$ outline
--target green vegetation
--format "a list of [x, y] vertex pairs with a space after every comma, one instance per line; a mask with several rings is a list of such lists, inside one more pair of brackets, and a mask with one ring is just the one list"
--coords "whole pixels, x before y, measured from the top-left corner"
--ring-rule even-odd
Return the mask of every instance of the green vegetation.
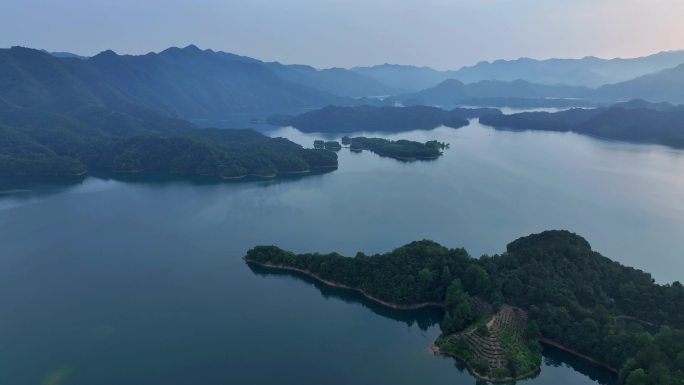
[[342, 147], [339, 142], [335, 141], [326, 141], [324, 144], [324, 148], [327, 150], [333, 151], [337, 151], [341, 150]]
[[381, 138], [353, 137], [351, 141], [350, 149], [357, 151], [364, 149], [371, 151], [379, 155], [405, 161], [435, 159], [442, 155], [442, 150], [448, 148], [448, 144], [435, 141], [430, 141], [423, 143], [406, 140], [400, 140], [394, 141]]
[[[185, 122], [166, 124], [167, 118], [148, 117], [138, 119], [131, 115], [117, 114], [125, 119], [117, 124], [108, 120], [115, 113], [103, 110], [90, 111], [87, 118], [79, 120], [73, 117], [14, 109], [6, 112], [0, 112], [0, 119], [15, 126], [0, 125], [0, 176], [50, 176], [81, 175], [90, 171], [127, 172], [146, 172], [212, 176], [222, 178], [237, 178], [251, 175], [268, 177], [283, 173], [308, 171], [319, 168], [337, 166], [337, 155], [330, 151], [305, 149], [283, 138], [270, 138], [251, 130], [239, 130], [199, 129]], [[166, 131], [155, 129], [158, 124], [167, 127]]]
[[464, 272], [471, 260], [466, 251], [462, 249], [447, 249], [432, 241], [417, 241], [401, 247], [387, 254], [368, 256], [360, 252], [353, 258], [347, 258], [335, 253], [329, 254], [296, 254], [285, 251], [274, 246], [258, 246], [250, 250], [246, 257], [248, 261], [303, 269], [323, 279], [363, 290], [371, 296], [390, 302], [402, 305], [430, 302], [444, 303], [447, 289], [455, 278]]
[[[275, 111], [288, 111], [303, 108], [318, 108], [331, 104], [353, 104], [353, 99], [339, 96], [320, 90], [326, 87], [323, 82], [311, 79], [295, 68], [278, 66], [278, 75], [272, 65], [250, 58], [221, 52], [203, 51], [192, 45], [182, 49], [173, 47], [158, 53], [143, 55], [119, 55], [109, 50], [84, 60], [57, 58], [40, 50], [18, 47], [0, 50], [0, 110], [5, 101], [11, 105], [55, 112], [61, 112], [89, 105], [104, 106], [117, 110], [132, 104], [160, 114], [188, 119], [217, 116], [232, 112]], [[326, 74], [316, 74], [319, 79]]]
[[350, 151], [355, 152], [361, 152], [363, 151], [363, 147], [361, 143], [362, 142], [354, 142], [350, 140]]
[[442, 325], [443, 333], [435, 343], [441, 353], [454, 356], [465, 362], [478, 377], [493, 381], [504, 381], [527, 376], [537, 371], [541, 364], [541, 347], [538, 341], [538, 329], [536, 334], [527, 332], [535, 327], [534, 321], [527, 323], [527, 315], [522, 309], [505, 305], [492, 317], [488, 312], [473, 326], [459, 333], [445, 331]]
[[[196, 115], [209, 112], [194, 102], [204, 102], [219, 109], [226, 105], [217, 100], [229, 101], [235, 92], [219, 95], [202, 88], [199, 96], [191, 81], [178, 83], [178, 77], [167, 72], [167, 63], [158, 63], [164, 69], [155, 67], [150, 76], [128, 78], [133, 72], [132, 68], [146, 68], [148, 61], [164, 61], [159, 58], [174, 54], [186, 55], [188, 51], [172, 50], [164, 54], [141, 57], [118, 56], [109, 51], [87, 60], [59, 59], [40, 51], [16, 47], [0, 50], [0, 169], [0, 176], [53, 176], [80, 175], [91, 171], [168, 173], [190, 175], [203, 175], [222, 178], [238, 178], [250, 175], [268, 177], [283, 173], [300, 172], [337, 165], [337, 156], [333, 152], [306, 149], [282, 138], [271, 138], [250, 130], [199, 129], [189, 122], [172, 117], [185, 114]], [[187, 70], [231, 71], [226, 67], [198, 59], [198, 66], [190, 65]], [[174, 88], [147, 92], [165, 82]], [[155, 86], [147, 90], [140, 82], [153, 82]], [[246, 70], [244, 63], [233, 70]], [[148, 78], [157, 76], [161, 84]], [[175, 104], [182, 102], [186, 110]], [[114, 67], [128, 70], [113, 71]]]
[[454, 128], [464, 127], [469, 124], [467, 119], [474, 118], [487, 114], [500, 114], [500, 110], [488, 108], [475, 109], [459, 108], [448, 110], [427, 106], [387, 107], [377, 107], [366, 105], [351, 107], [331, 106], [294, 116], [277, 115], [269, 118], [270, 124], [285, 126], [292, 126], [304, 132], [315, 132], [338, 133], [367, 131], [380, 132], [397, 132], [413, 130], [428, 130], [443, 125]]
[[588, 109], [573, 109], [554, 113], [542, 112], [532, 112], [507, 115], [490, 115], [481, 117], [479, 122], [493, 127], [520, 130], [569, 131], [609, 139], [619, 140], [637, 143], [653, 143], [680, 148], [684, 148], [684, 108], [659, 104], [654, 104], [636, 100], [604, 108]]
[[[446, 308], [442, 326], [444, 334], [437, 343], [469, 364], [472, 370], [492, 378], [516, 377], [539, 363], [539, 350], [533, 342], [539, 334], [577, 353], [589, 356], [617, 370], [622, 383], [656, 385], [684, 384], [684, 288], [679, 282], [663, 285], [657, 284], [649, 274], [613, 261], [593, 251], [585, 239], [565, 231], [549, 231], [518, 239], [508, 245], [504, 254], [471, 258], [464, 249], [449, 249], [430, 241], [413, 242], [388, 253], [369, 256], [359, 252], [353, 259], [336, 254], [294, 254], [272, 246], [258, 246], [248, 251], [246, 258], [248, 262], [301, 269], [327, 281], [361, 289], [367, 294], [382, 301], [402, 305], [438, 303]], [[502, 365], [483, 364], [480, 356], [471, 353], [476, 349], [463, 338], [466, 334], [482, 339], [493, 338], [502, 353]], [[521, 308], [521, 314], [498, 321], [497, 314], [508, 308]], [[659, 331], [643, 329], [638, 322], [625, 322], [632, 318], [659, 325]], [[478, 323], [488, 319], [487, 337]], [[484, 303], [489, 303], [496, 312], [492, 318]]]

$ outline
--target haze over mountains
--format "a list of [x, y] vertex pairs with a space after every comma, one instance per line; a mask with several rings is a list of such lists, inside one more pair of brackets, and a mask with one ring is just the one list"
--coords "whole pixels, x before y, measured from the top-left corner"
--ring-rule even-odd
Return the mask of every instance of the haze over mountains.
[[344, 98], [326, 92], [287, 82], [251, 59], [228, 54], [202, 51], [190, 46], [184, 49], [171, 48], [160, 53], [140, 56], [118, 55], [111, 51], [106, 51], [86, 60], [67, 58], [57, 58], [37, 50], [16, 47], [0, 51], [0, 75], [3, 82], [0, 98], [6, 105], [63, 112], [87, 105], [97, 105], [119, 110], [126, 109], [131, 104], [167, 115], [177, 117], [190, 118], [237, 111], [283, 109], [302, 107], [313, 107], [343, 102]]
[[[400, 91], [408, 85], [436, 81], [434, 69], [418, 68], [419, 77], [404, 76], [405, 82], [386, 85], [387, 78], [373, 78], [379, 69], [390, 68], [399, 73], [410, 74], [414, 67], [380, 66], [371, 71], [336, 69], [320, 70], [307, 66], [265, 62], [245, 56], [200, 49], [192, 45], [139, 56], [119, 55], [109, 50], [87, 59], [64, 53], [52, 54], [39, 50], [19, 47], [0, 50], [0, 124], [13, 139], [6, 143], [30, 143], [34, 153], [68, 156], [74, 147], [90, 148], [83, 138], [128, 137], [139, 135], [179, 135], [197, 128], [191, 122], [238, 113], [263, 115], [300, 113], [328, 106], [360, 106], [428, 105], [451, 108], [463, 105], [498, 106], [589, 106], [595, 103], [605, 105], [618, 101], [640, 98], [653, 102], [684, 103], [684, 65], [641, 76], [631, 80], [594, 89], [582, 86], [541, 84], [523, 80], [487, 80], [469, 83], [449, 78], [429, 88], [414, 92]], [[583, 59], [569, 62], [575, 64], [599, 62], [603, 65], [647, 69], [668, 64], [678, 53], [664, 53], [641, 59], [610, 61]], [[544, 67], [553, 66], [557, 61], [542, 61]], [[393, 95], [382, 99], [359, 96]], [[677, 121], [670, 120], [667, 127], [677, 127]], [[530, 62], [524, 59], [515, 65]]]
[[86, 59], [68, 53], [50, 54], [42, 51], [18, 47], [0, 50], [1, 76], [5, 81], [0, 104], [11, 104], [17, 107], [43, 108], [56, 103], [53, 107], [59, 111], [86, 104], [100, 105], [118, 109], [130, 103], [171, 116], [189, 119], [245, 111], [276, 111], [320, 107], [331, 104], [352, 104], [351, 96], [392, 94], [398, 91], [355, 72], [342, 69], [317, 70], [308, 66], [298, 65], [290, 66], [277, 63], [267, 63], [247, 57], [189, 46], [184, 48], [170, 48], [161, 52], [138, 56], [118, 55], [110, 50]]
[[79, 175], [96, 169], [119, 172], [157, 172], [235, 178], [251, 175], [270, 176], [290, 172], [308, 172], [321, 167], [334, 167], [337, 163], [336, 154], [306, 149], [282, 138], [270, 138], [253, 131], [201, 129], [184, 119], [253, 109], [290, 108], [344, 102], [346, 98], [285, 81], [252, 59], [229, 54], [203, 51], [191, 46], [184, 49], [172, 48], [161, 53], [139, 56], [123, 56], [107, 51], [88, 59], [55, 57], [39, 50], [20, 48], [0, 50], [0, 175]]
[[539, 60], [527, 58], [512, 60], [498, 60], [491, 62], [485, 61], [455, 70], [441, 71], [430, 68], [390, 64], [386, 64], [369, 67], [353, 67], [353, 71], [372, 77], [390, 86], [415, 91], [431, 87], [447, 79], [455, 79], [465, 83], [471, 83], [487, 80], [497, 80], [506, 81], [525, 80], [529, 82], [554, 85], [559, 84], [592, 87], [629, 80], [642, 75], [674, 67], [684, 62], [684, 51], [659, 52], [645, 57], [622, 59], [623, 58], [607, 59], [588, 57], [577, 59], [553, 59]]
[[[431, 68], [387, 64], [371, 67], [318, 69], [305, 65], [287, 65], [275, 62], [266, 62], [240, 55], [201, 49], [191, 45], [184, 48], [170, 48], [158, 53], [135, 56], [106, 51], [89, 58], [63, 52], [49, 54], [45, 51], [17, 48], [1, 50], [0, 59], [9, 70], [1, 75], [11, 79], [0, 93], [8, 93], [13, 86], [19, 94], [31, 91], [24, 103], [12, 97], [0, 95], [0, 106], [14, 103], [18, 106], [41, 108], [42, 98], [60, 94], [56, 107], [63, 112], [65, 103], [92, 104], [120, 110], [123, 105], [133, 105], [161, 114], [182, 119], [197, 119], [220, 116], [237, 112], [269, 111], [274, 113], [293, 112], [333, 105], [359, 105], [424, 104], [450, 106], [464, 104], [488, 106], [551, 106], [607, 104], [618, 101], [640, 98], [655, 102], [664, 101], [678, 103], [684, 102], [684, 68], [678, 66], [684, 63], [684, 51], [663, 52], [641, 58], [608, 60], [596, 58], [535, 60], [526, 58], [508, 61], [483, 62], [454, 71], [438, 71]], [[561, 101], [550, 102], [550, 98], [572, 98], [577, 102]], [[388, 97], [383, 101], [362, 97]], [[41, 75], [53, 80], [49, 82], [41, 80]], [[615, 84], [604, 83], [625, 80]]]
[[601, 87], [594, 92], [592, 96], [596, 99], [605, 100], [627, 100], [635, 98], [640, 98], [657, 102], [669, 102], [679, 104], [684, 102], [684, 64], [681, 64], [677, 67], [641, 76], [631, 80], [615, 84], [606, 85]]
[[[17, 115], [19, 109], [55, 114], [79, 121], [93, 122], [110, 129], [111, 121], [118, 120], [117, 130], [137, 131], [136, 126], [172, 119], [199, 119], [240, 112], [288, 113], [319, 108], [330, 105], [351, 106], [365, 104], [375, 105], [416, 104], [449, 106], [471, 101], [495, 101], [499, 104], [513, 103], [544, 104], [559, 98], [586, 103], [609, 103], [637, 98], [655, 102], [684, 103], [684, 51], [666, 52], [642, 58], [605, 60], [596, 58], [536, 60], [524, 59], [484, 63], [454, 71], [438, 71], [425, 67], [387, 65], [350, 69], [336, 68], [320, 70], [306, 65], [286, 65], [223, 52], [203, 50], [191, 45], [184, 48], [170, 48], [158, 53], [134, 56], [105, 51], [88, 59], [67, 53], [53, 53], [21, 47], [0, 50], [0, 110]], [[563, 84], [572, 82], [568, 74], [586, 72], [609, 74], [612, 79], [635, 75], [642, 75], [619, 83], [593, 88]], [[414, 92], [405, 90], [423, 85], [431, 85]], [[502, 79], [474, 81], [495, 75]], [[379, 95], [390, 96], [384, 99], [366, 98]], [[459, 77], [467, 77], [475, 82], [461, 81]]]
[[580, 98], [589, 95], [591, 91], [589, 88], [563, 85], [545, 85], [532, 83], [524, 80], [507, 81], [493, 80], [480, 81], [475, 83], [467, 84], [455, 79], [448, 79], [433, 87], [409, 94], [399, 95], [389, 99], [407, 105], [418, 104], [447, 106], [468, 105], [482, 99], [493, 98], [535, 99], [554, 98]]

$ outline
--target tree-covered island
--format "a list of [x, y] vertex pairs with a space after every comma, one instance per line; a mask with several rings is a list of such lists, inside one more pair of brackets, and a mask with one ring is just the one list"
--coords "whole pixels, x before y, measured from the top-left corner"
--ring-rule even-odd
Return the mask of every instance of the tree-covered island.
[[649, 274], [611, 260], [594, 251], [582, 237], [566, 231], [547, 231], [521, 238], [509, 244], [505, 253], [473, 259], [464, 249], [450, 249], [428, 240], [413, 242], [387, 253], [370, 256], [360, 252], [352, 259], [338, 254], [296, 254], [271, 246], [258, 246], [248, 251], [244, 259], [249, 263], [299, 272], [331, 285], [353, 289], [373, 300], [395, 308], [411, 308], [434, 306], [443, 307], [442, 334], [435, 343], [434, 351], [454, 356], [466, 364], [476, 377], [492, 381], [509, 381], [537, 373], [541, 363], [540, 342], [551, 344], [588, 359], [615, 371], [621, 383], [632, 385], [684, 385], [684, 288], [681, 283], [657, 284]]
[[436, 141], [428, 141], [424, 143], [407, 140], [392, 140], [381, 138], [355, 137], [350, 139], [350, 150], [355, 151], [367, 150], [382, 156], [404, 161], [427, 160], [437, 159], [443, 154], [443, 150], [449, 147], [449, 144]]

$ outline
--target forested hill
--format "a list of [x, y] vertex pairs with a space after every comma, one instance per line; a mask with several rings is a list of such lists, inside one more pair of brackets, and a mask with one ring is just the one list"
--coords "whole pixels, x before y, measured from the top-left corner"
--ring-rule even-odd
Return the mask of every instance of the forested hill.
[[[89, 59], [57, 58], [41, 51], [23, 48], [0, 49], [0, 176], [33, 175], [80, 175], [96, 169], [106, 171], [171, 173], [231, 178], [253, 175], [268, 177], [290, 172], [305, 172], [320, 168], [337, 166], [337, 155], [327, 150], [308, 150], [284, 139], [273, 139], [253, 131], [200, 129], [188, 122], [171, 116], [218, 112], [228, 109], [252, 108], [250, 97], [259, 105], [267, 106], [282, 99], [292, 103], [326, 97], [319, 92], [283, 85], [281, 80], [272, 82], [246, 59], [234, 58], [230, 65], [191, 50], [172, 50], [159, 55], [128, 57], [106, 52]], [[221, 67], [231, 75], [218, 79], [208, 71]], [[269, 97], [251, 94], [253, 86], [263, 92], [281, 92]], [[191, 69], [192, 76], [186, 77], [181, 72]], [[262, 89], [249, 82], [261, 82]]]
[[465, 108], [458, 108], [451, 110], [446, 110], [435, 107], [423, 106], [395, 107], [378, 107], [364, 105], [353, 107], [330, 106], [295, 116], [282, 115], [269, 117], [269, 123], [284, 126], [292, 126], [304, 132], [324, 132], [337, 133], [366, 131], [383, 132], [397, 132], [413, 130], [427, 130], [443, 125], [456, 128], [468, 125], [468, 119], [477, 117], [487, 114], [500, 114], [500, 110], [488, 108], [471, 109]]
[[79, 123], [63, 122], [57, 117], [47, 115], [45, 123], [38, 126], [20, 127], [0, 126], [0, 176], [54, 176], [81, 175], [93, 171], [136, 173], [166, 173], [186, 175], [198, 175], [229, 179], [248, 176], [271, 177], [286, 173], [304, 173], [319, 169], [337, 167], [337, 156], [333, 151], [306, 149], [283, 138], [271, 138], [251, 130], [215, 129], [195, 129], [169, 134], [143, 132], [133, 135], [112, 135], [96, 131], [90, 132]]
[[[359, 252], [353, 259], [336, 254], [296, 254], [284, 251], [274, 246], [258, 246], [248, 251], [245, 259], [250, 262], [274, 266], [292, 267], [309, 272], [324, 280], [360, 289], [372, 296], [384, 301], [404, 305], [431, 302], [446, 303], [448, 287], [456, 280], [465, 292], [461, 297], [476, 297], [498, 306], [505, 303], [525, 308], [543, 336], [619, 369], [621, 381], [631, 384], [681, 384], [684, 379], [684, 289], [680, 282], [664, 285], [658, 285], [648, 273], [619, 264], [593, 251], [586, 240], [568, 231], [548, 231], [519, 239], [509, 244], [504, 254], [473, 259], [462, 249], [449, 249], [430, 241], [413, 242], [388, 253], [369, 256]], [[451, 334], [469, 323], [452, 324], [453, 319], [473, 319], [472, 312], [464, 299], [458, 306], [448, 306], [443, 328]], [[648, 333], [636, 322], [625, 321], [631, 317], [664, 326], [656, 333]]]
[[239, 111], [266, 111], [321, 107], [330, 104], [345, 104], [348, 99], [317, 89], [290, 82], [277, 75], [264, 64], [254, 59], [218, 52], [200, 50], [196, 47], [190, 46], [183, 49], [171, 48], [161, 52], [138, 56], [119, 55], [109, 50], [87, 59], [59, 58], [38, 50], [18, 47], [0, 50], [0, 99], [12, 105], [41, 109], [50, 107], [61, 112], [68, 108], [92, 104], [118, 109], [128, 104], [134, 104], [159, 113], [182, 118], [195, 118], [212, 116]]
[[655, 104], [639, 101], [634, 101], [615, 105], [610, 107], [593, 109], [573, 109], [554, 113], [542, 112], [531, 112], [506, 115], [492, 115], [480, 117], [480, 123], [498, 128], [522, 130], [570, 131], [608, 139], [619, 140], [637, 143], [654, 143], [679, 148], [684, 148], [684, 108], [672, 106], [665, 103]]

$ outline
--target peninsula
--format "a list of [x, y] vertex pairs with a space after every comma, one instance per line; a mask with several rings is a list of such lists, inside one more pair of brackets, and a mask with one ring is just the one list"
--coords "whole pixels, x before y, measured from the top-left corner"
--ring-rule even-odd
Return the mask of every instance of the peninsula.
[[633, 100], [629, 102], [620, 103], [607, 107], [588, 109], [572, 109], [555, 113], [543, 112], [529, 112], [506, 115], [487, 115], [479, 118], [480, 123], [500, 129], [551, 131], [566, 132], [574, 132], [601, 138], [636, 143], [644, 143], [659, 144], [677, 148], [684, 148], [684, 107], [676, 106], [666, 103], [651, 103], [640, 100]]
[[[442, 334], [435, 342], [434, 352], [453, 356], [464, 362], [475, 377], [496, 382], [505, 382], [530, 376], [538, 371], [541, 363], [539, 342], [549, 343], [614, 370], [623, 384], [677, 384], [684, 380], [684, 355], [679, 347], [684, 346], [684, 288], [680, 282], [658, 285], [649, 274], [611, 260], [592, 250], [588, 242], [578, 235], [565, 231], [548, 231], [521, 238], [509, 244], [503, 254], [473, 258], [463, 249], [450, 249], [428, 240], [413, 242], [387, 253], [370, 256], [360, 252], [352, 258], [335, 254], [296, 254], [271, 246], [258, 246], [248, 251], [244, 259], [249, 263], [306, 274], [328, 284], [355, 289], [370, 299], [397, 308], [436, 306], [443, 308]], [[661, 326], [659, 330], [645, 329], [643, 323]]]
[[337, 168], [338, 164], [337, 156], [334, 152], [322, 149], [306, 149], [284, 138], [271, 138], [252, 130], [192, 128], [169, 133], [157, 133], [143, 130], [133, 135], [111, 135], [100, 132], [72, 131], [58, 126], [59, 121], [45, 121], [44, 126], [32, 128], [0, 127], [0, 176], [58, 176], [81, 175], [94, 171], [120, 173], [148, 173], [205, 176], [224, 179], [237, 179], [249, 176], [268, 178], [283, 174], [311, 172], [318, 169]]

